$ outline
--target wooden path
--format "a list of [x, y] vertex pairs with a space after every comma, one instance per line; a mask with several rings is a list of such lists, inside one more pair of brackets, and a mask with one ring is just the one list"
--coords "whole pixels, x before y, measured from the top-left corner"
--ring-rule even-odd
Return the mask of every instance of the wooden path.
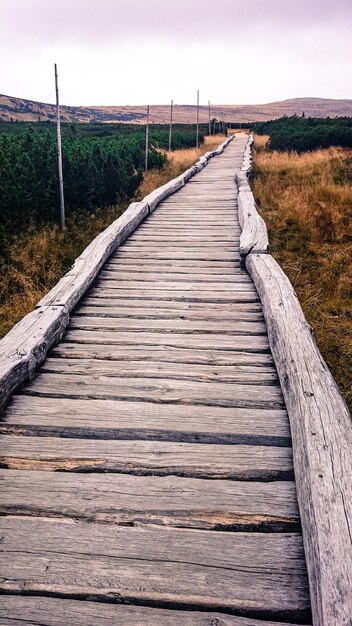
[[76, 308], [62, 342], [52, 350], [35, 379], [14, 395], [1, 421], [1, 533], [0, 624], [163, 626], [267, 626], [310, 623], [310, 602], [294, 480], [289, 422], [269, 345], [260, 301], [249, 274], [240, 267], [235, 172], [241, 164], [246, 139], [238, 138], [179, 191], [163, 202], [112, 256], [89, 291]]

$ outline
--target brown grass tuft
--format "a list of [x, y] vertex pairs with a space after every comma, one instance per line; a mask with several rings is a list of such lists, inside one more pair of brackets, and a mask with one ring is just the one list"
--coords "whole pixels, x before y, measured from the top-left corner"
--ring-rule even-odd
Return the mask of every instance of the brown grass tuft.
[[46, 294], [68, 270], [74, 261], [95, 236], [104, 229], [121, 214], [125, 206], [96, 211], [93, 215], [81, 215], [67, 220], [67, 230], [63, 233], [56, 225], [49, 225], [40, 229], [33, 226], [26, 232], [12, 239], [7, 251], [6, 257], [0, 258], [0, 337], [7, 333], [20, 319], [34, 308], [39, 299]]
[[314, 329], [319, 347], [351, 408], [352, 406], [352, 211], [351, 158], [348, 152], [337, 148], [330, 148], [300, 155], [293, 153], [283, 153], [255, 150], [253, 189], [259, 209], [268, 226], [272, 253], [289, 277], [296, 291], [308, 321]]

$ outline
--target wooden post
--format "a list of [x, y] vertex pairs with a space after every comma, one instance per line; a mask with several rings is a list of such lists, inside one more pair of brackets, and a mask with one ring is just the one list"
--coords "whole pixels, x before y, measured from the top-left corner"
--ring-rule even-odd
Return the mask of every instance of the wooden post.
[[65, 230], [65, 214], [64, 197], [63, 178], [62, 155], [61, 130], [60, 117], [59, 100], [58, 77], [57, 69], [57, 65], [55, 62], [54, 66], [55, 70], [55, 78], [56, 100], [57, 126], [57, 135], [58, 157], [58, 171], [59, 183], [60, 205], [60, 216], [61, 230]]
[[210, 101], [208, 101], [208, 109], [209, 117], [208, 115], [209, 119], [209, 135], [211, 135], [211, 116]]
[[199, 90], [197, 90], [197, 117], [196, 136], [196, 144], [197, 150], [199, 147]]
[[173, 115], [173, 100], [171, 100], [170, 115], [170, 120], [169, 139], [169, 151], [171, 151], [172, 147], [172, 133]]
[[149, 141], [149, 114], [150, 108], [148, 104], [147, 109], [147, 115], [146, 134], [146, 140], [145, 159], [145, 170], [147, 173], [148, 167], [148, 161]]

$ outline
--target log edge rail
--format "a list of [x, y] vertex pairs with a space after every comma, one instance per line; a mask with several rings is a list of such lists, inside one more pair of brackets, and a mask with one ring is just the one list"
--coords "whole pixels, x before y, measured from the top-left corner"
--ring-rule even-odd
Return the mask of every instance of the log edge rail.
[[239, 214], [242, 231], [240, 242], [240, 253], [243, 264], [249, 272], [261, 300], [268, 333], [269, 343], [278, 373], [289, 417], [292, 436], [294, 466], [298, 503], [300, 512], [312, 607], [313, 626], [352, 626], [352, 422], [347, 406], [316, 344], [312, 329], [307, 322], [292, 285], [280, 266], [268, 252], [269, 248], [267, 230], [264, 220], [259, 216], [248, 180], [252, 172], [251, 146], [254, 140], [250, 136], [241, 169], [235, 176], [239, 191]]
[[48, 350], [59, 342], [69, 322], [71, 311], [92, 283], [109, 256], [116, 250], [150, 213], [154, 211], [158, 204], [184, 186], [186, 182], [205, 167], [211, 158], [221, 154], [235, 136], [231, 136], [213, 151], [205, 153], [195, 164], [179, 176], [153, 191], [139, 202], [131, 203], [123, 214], [93, 240], [76, 260], [72, 267], [54, 287], [40, 300], [35, 309], [18, 322], [0, 342], [0, 408], [5, 405], [15, 390], [22, 384], [33, 377], [36, 370], [45, 359]]

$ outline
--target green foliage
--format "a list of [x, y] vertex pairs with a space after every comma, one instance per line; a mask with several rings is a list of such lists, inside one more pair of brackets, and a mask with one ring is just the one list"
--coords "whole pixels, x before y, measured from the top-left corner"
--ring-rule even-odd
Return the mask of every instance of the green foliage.
[[290, 117], [286, 116], [275, 120], [261, 123], [256, 123], [253, 127], [254, 132], [260, 135], [270, 135], [270, 140], [268, 145], [269, 149], [278, 151], [289, 150], [295, 151], [299, 153], [334, 146], [347, 147], [352, 148], [352, 118], [348, 117], [332, 118], [315, 118], [294, 116]]
[[[92, 213], [95, 209], [119, 204], [132, 198], [141, 182], [145, 159], [145, 127], [137, 125], [113, 124], [62, 124], [62, 139], [65, 204], [67, 216], [79, 213]], [[56, 134], [56, 124], [46, 122], [34, 124], [5, 122], [0, 124], [0, 192], [1, 200], [0, 233], [12, 233], [25, 230], [30, 223], [43, 224], [57, 221], [59, 203], [58, 188]], [[150, 126], [149, 168], [162, 168], [167, 158], [159, 151], [168, 147], [168, 126]], [[195, 146], [196, 136], [194, 126], [183, 127], [175, 126], [173, 134], [173, 148], [186, 148]], [[204, 134], [199, 137], [204, 142]]]

